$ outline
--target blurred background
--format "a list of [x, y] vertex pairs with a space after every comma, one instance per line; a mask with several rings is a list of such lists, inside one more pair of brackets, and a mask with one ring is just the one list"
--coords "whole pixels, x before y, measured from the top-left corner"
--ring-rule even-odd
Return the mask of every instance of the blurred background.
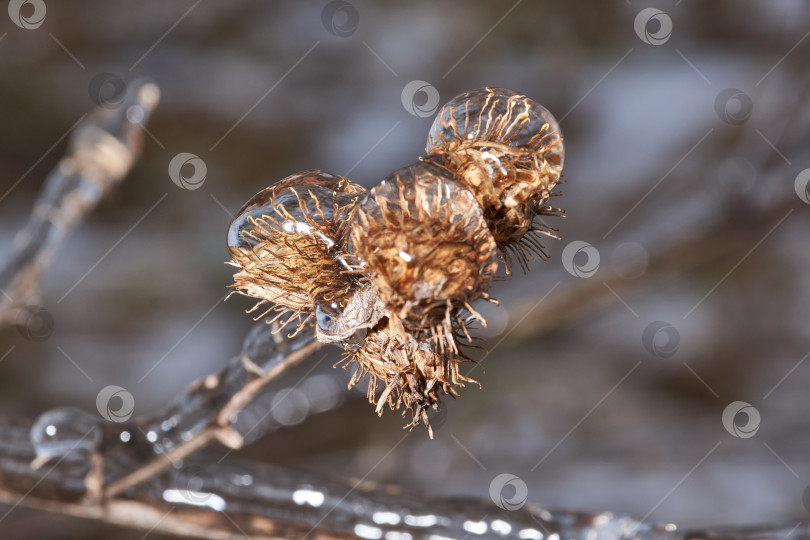
[[[137, 415], [157, 412], [194, 379], [217, 370], [238, 351], [252, 321], [243, 311], [252, 304], [241, 296], [222, 302], [232, 278], [224, 242], [231, 216], [258, 190], [299, 170], [318, 168], [347, 176], [367, 187], [421, 155], [436, 108], [460, 92], [487, 85], [515, 89], [542, 103], [560, 120], [566, 144], [563, 196], [553, 200], [569, 217], [550, 220], [562, 239], [545, 241], [550, 258], [495, 285], [501, 308], [483, 307], [491, 326], [477, 333], [487, 341], [470, 373], [483, 387], [469, 386], [436, 417], [434, 441], [420, 428], [403, 432], [404, 419], [389, 411], [377, 418], [362, 389], [345, 390], [350, 373], [331, 366], [341, 356], [336, 348], [292, 373], [249, 412], [279, 428], [235, 455], [336, 475], [362, 477], [437, 494], [461, 494], [487, 499], [493, 477], [509, 472], [527, 483], [529, 500], [548, 507], [612, 511], [688, 527], [788, 521], [808, 518], [810, 419], [810, 305], [808, 173], [810, 6], [800, 0], [550, 2], [367, 2], [64, 1], [16, 4], [30, 27], [0, 15], [0, 256], [7, 256], [47, 174], [65, 152], [67, 134], [83, 113], [109, 98], [109, 88], [146, 76], [161, 87], [161, 102], [150, 124], [141, 162], [65, 244], [44, 282], [42, 305], [54, 318], [53, 334], [36, 342], [14, 327], [0, 330], [0, 411], [31, 418], [52, 407], [70, 405], [93, 412], [99, 389], [114, 383], [134, 394]], [[11, 538], [142, 538], [142, 533], [16, 507], [0, 524], [0, 536]], [[182, 151], [198, 156], [206, 168], [204, 181], [184, 190], [171, 180], [168, 163]]]

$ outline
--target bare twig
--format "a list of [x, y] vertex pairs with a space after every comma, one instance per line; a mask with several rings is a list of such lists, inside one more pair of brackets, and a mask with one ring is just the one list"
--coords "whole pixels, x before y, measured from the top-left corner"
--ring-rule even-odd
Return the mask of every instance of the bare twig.
[[[565, 538], [582, 538], [596, 531], [617, 539], [638, 524], [628, 518], [606, 519], [607, 514], [590, 514], [582, 512], [553, 512], [528, 504], [513, 510], [504, 510], [488, 500], [436, 498], [373, 485], [367, 482], [346, 482], [258, 463], [227, 460], [214, 466], [206, 460], [191, 461], [143, 484], [129, 488], [125, 495], [99, 504], [86, 504], [83, 478], [87, 471], [87, 461], [69, 456], [51, 469], [34, 471], [27, 466], [35, 453], [28, 440], [29, 425], [6, 426], [0, 426], [0, 500], [80, 517], [105, 521], [128, 527], [209, 539], [327, 538], [352, 538], [362, 532], [395, 538], [462, 537], [472, 529], [487, 531], [475, 537], [536, 538], [556, 533]], [[675, 538], [675, 533], [644, 525], [635, 532], [634, 538]]]
[[37, 299], [40, 281], [44, 272], [50, 265], [57, 250], [67, 236], [114, 186], [127, 174], [139, 156], [143, 141], [143, 126], [158, 103], [159, 91], [154, 84], [137, 80], [131, 84], [123, 101], [114, 108], [109, 104], [100, 105], [78, 123], [71, 137], [68, 153], [51, 172], [41, 193], [35, 204], [30, 221], [16, 239], [14, 253], [0, 270], [0, 325], [15, 323], [20, 310]]
[[360, 481], [352, 483], [253, 462], [227, 460], [212, 466], [212, 460], [190, 460], [180, 469], [171, 469], [145, 483], [130, 488], [123, 496], [97, 504], [86, 503], [84, 481], [89, 463], [73, 454], [49, 469], [35, 471], [28, 466], [35, 453], [28, 439], [29, 424], [4, 422], [0, 424], [0, 501], [15, 505], [0, 517], [0, 522], [19, 505], [146, 530], [182, 536], [217, 540], [299, 538], [355, 538], [361, 533], [382, 538], [405, 538], [470, 537], [470, 530], [485, 530], [475, 538], [549, 538], [556, 534], [565, 539], [664, 539], [732, 538], [743, 540], [786, 537], [792, 529], [791, 539], [810, 539], [810, 522], [796, 522], [770, 527], [734, 528], [692, 532], [640, 523], [630, 518], [601, 512], [595, 513], [545, 509], [531, 504], [517, 505], [508, 511], [489, 501], [460, 498], [437, 498]]
[[[684, 274], [692, 270], [745, 251], [751, 248], [751, 233], [778, 222], [790, 209], [801, 205], [791, 186], [782, 179], [791, 175], [791, 171], [774, 152], [749, 151], [744, 152], [763, 180], [755, 195], [762, 200], [754, 201], [731, 195], [719, 201], [714, 221], [691, 230], [682, 231], [674, 240], [664, 239], [656, 244], [659, 248], [650, 254], [644, 280], [629, 281], [614, 270], [602, 269], [591, 279], [580, 280], [573, 285], [563, 288], [544, 302], [542, 310], [534, 311], [537, 301], [531, 299], [516, 303], [510, 310], [510, 320], [521, 321], [510, 328], [506, 346], [513, 346], [530, 339], [534, 339], [568, 326], [574, 321], [598, 311], [616, 300], [611, 289], [617, 293], [652, 285], [672, 276]], [[806, 143], [803, 136], [809, 126], [798, 124], [807, 119], [795, 112], [804, 109], [810, 100], [810, 76], [802, 74], [803, 81], [794, 101], [787, 102], [775, 115], [782, 119], [783, 127], [775, 144], [789, 154], [802, 155]], [[701, 170], [710, 171], [718, 156], [726, 154], [728, 150], [712, 145], [695, 159], [702, 161]], [[682, 182], [692, 181], [695, 185], [695, 192], [701, 194], [703, 178], [681, 178]], [[740, 147], [761, 148], [759, 141], [736, 141]]]
[[[142, 421], [143, 425], [161, 424], [168, 418], [174, 418], [174, 424], [188, 424], [203, 426], [180, 432], [184, 438], [169, 450], [106, 487], [103, 494], [107, 498], [112, 498], [129, 488], [148, 480], [164, 471], [178, 461], [207, 446], [210, 442], [217, 440], [231, 448], [240, 448], [243, 443], [242, 436], [231, 426], [237, 414], [266, 388], [267, 384], [276, 379], [290, 368], [307, 358], [323, 345], [309, 336], [278, 344], [278, 348], [267, 346], [276, 344], [274, 339], [265, 340], [263, 346], [255, 346], [255, 342], [272, 333], [271, 328], [261, 322], [258, 327], [248, 335], [242, 355], [233, 361], [219, 374], [210, 376], [193, 385], [188, 394], [183, 396], [176, 405], [150, 422]], [[245, 364], [261, 369], [260, 373], [246, 372]], [[260, 352], [259, 357], [249, 357], [250, 351]], [[201, 417], [201, 413], [207, 415], [207, 421]], [[208, 402], [201, 405], [200, 398]]]
[[[570, 325], [583, 317], [595, 314], [617, 300], [611, 290], [620, 294], [630, 289], [637, 291], [646, 286], [652, 286], [669, 277], [681, 275], [700, 267], [705, 267], [750, 248], [752, 231], [758, 231], [765, 225], [777, 223], [798, 201], [790, 193], [748, 215], [749, 221], [739, 222], [724, 216], [711, 226], [680, 235], [676, 240], [662, 243], [658, 249], [650, 253], [644, 280], [629, 281], [614, 270], [604, 268], [591, 279], [580, 280], [549, 297], [543, 303], [542, 310], [535, 310], [536, 300], [518, 302], [510, 311], [510, 320], [520, 321], [510, 327], [508, 339], [503, 345], [515, 346], [523, 342], [543, 336]], [[526, 315], [531, 312], [532, 318]]]

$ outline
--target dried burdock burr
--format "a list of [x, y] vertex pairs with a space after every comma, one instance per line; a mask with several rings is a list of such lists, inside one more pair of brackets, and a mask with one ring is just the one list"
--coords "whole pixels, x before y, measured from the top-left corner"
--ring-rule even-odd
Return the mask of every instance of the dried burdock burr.
[[536, 221], [535, 217], [543, 215], [559, 215], [561, 211], [545, 205], [562, 172], [564, 156], [562, 136], [558, 123], [550, 112], [530, 98], [507, 89], [487, 87], [460, 94], [443, 106], [431, 126], [426, 147], [427, 158], [441, 163], [455, 174], [458, 181], [470, 189], [482, 207], [491, 232], [507, 259], [510, 251], [515, 254], [523, 267], [527, 268], [527, 251], [533, 251], [543, 259], [547, 258], [536, 235], [553, 236], [554, 230]]
[[290, 316], [280, 327], [297, 318], [299, 332], [311, 322], [318, 341], [341, 345], [347, 353], [341, 363], [357, 367], [350, 386], [368, 377], [368, 396], [380, 414], [386, 405], [412, 413], [411, 426], [422, 422], [430, 429], [427, 410], [437, 408], [443, 395], [457, 395], [457, 387], [473, 381], [460, 373], [459, 364], [466, 359], [462, 346], [471, 342], [468, 326], [474, 320], [487, 324], [472, 306], [477, 299], [491, 300], [487, 294], [502, 255], [508, 265], [511, 252], [525, 269], [530, 251], [546, 257], [537, 235], [554, 236], [554, 230], [537, 221], [539, 216], [561, 214], [546, 204], [561, 174], [564, 154], [560, 130], [551, 113], [527, 97], [506, 89], [484, 88], [457, 96], [441, 109], [429, 132], [426, 157], [389, 175], [368, 192], [347, 179], [313, 170], [293, 175], [254, 196], [231, 224], [228, 240], [232, 263], [236, 268], [235, 291], [260, 300], [252, 310], [269, 303], [259, 318], [274, 310]]
[[349, 251], [364, 263], [360, 270], [369, 275], [387, 309], [400, 318], [409, 330], [420, 329], [429, 330], [452, 347], [453, 312], [462, 306], [471, 311], [470, 303], [484, 295], [497, 269], [497, 246], [487, 226], [482, 210], [470, 191], [452, 179], [447, 170], [434, 164], [421, 162], [394, 172], [369, 191], [353, 214], [349, 228]]
[[257, 319], [274, 310], [278, 312], [274, 321], [286, 314], [290, 315], [279, 327], [297, 319], [300, 328], [314, 316], [318, 305], [334, 310], [343, 308], [359, 287], [360, 276], [343, 273], [348, 267], [344, 257], [345, 223], [365, 189], [347, 179], [327, 173], [313, 170], [294, 174], [263, 190], [250, 199], [230, 225], [228, 236], [228, 246], [233, 265], [239, 269], [234, 278], [235, 291], [259, 300], [251, 312], [264, 305], [269, 306]]

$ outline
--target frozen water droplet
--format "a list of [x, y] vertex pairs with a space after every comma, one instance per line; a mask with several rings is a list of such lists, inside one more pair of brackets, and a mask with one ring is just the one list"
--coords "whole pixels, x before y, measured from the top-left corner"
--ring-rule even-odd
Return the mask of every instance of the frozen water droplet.
[[40, 416], [33, 425], [30, 432], [30, 438], [36, 452], [38, 460], [45, 460], [56, 457], [61, 457], [75, 451], [88, 451], [96, 449], [100, 444], [103, 433], [101, 423], [96, 417], [77, 409], [65, 407], [48, 411]]
[[308, 236], [315, 234], [329, 247], [334, 244], [333, 233], [330, 226], [336, 207], [341, 207], [355, 199], [365, 190], [361, 187], [344, 178], [319, 171], [305, 171], [288, 177], [256, 194], [239, 212], [230, 225], [228, 236], [228, 245], [232, 248], [248, 249], [261, 242], [262, 237], [277, 232], [284, 232], [291, 235]]
[[[560, 136], [561, 131], [555, 118], [548, 110], [533, 100], [514, 91], [501, 88], [480, 88], [457, 96], [444, 105], [439, 111], [429, 131], [427, 153], [431, 154], [436, 147], [456, 140], [460, 141], [491, 142], [505, 144], [511, 147], [541, 148]], [[555, 145], [555, 152], [559, 152], [559, 161], [563, 162], [562, 141]]]
[[320, 303], [315, 303], [315, 315], [317, 324], [322, 330], [333, 333], [337, 331], [335, 327], [337, 318], [337, 316], [334, 309], [327, 305]]

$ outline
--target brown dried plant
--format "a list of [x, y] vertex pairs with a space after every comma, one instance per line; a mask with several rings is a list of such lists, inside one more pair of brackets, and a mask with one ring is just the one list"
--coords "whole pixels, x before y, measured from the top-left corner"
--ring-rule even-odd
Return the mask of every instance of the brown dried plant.
[[392, 173], [368, 192], [344, 177], [309, 170], [289, 177], [255, 195], [240, 212], [228, 231], [232, 264], [238, 268], [234, 285], [237, 292], [260, 300], [250, 311], [269, 305], [257, 318], [276, 310], [271, 324], [288, 314], [278, 329], [297, 319], [296, 333], [314, 324], [318, 341], [343, 345], [346, 355], [340, 363], [357, 365], [350, 387], [368, 375], [368, 397], [380, 415], [385, 405], [412, 413], [411, 426], [421, 422], [429, 427], [428, 410], [437, 409], [442, 395], [458, 395], [456, 388], [473, 381], [459, 373], [459, 363], [468, 359], [462, 349], [472, 341], [467, 327], [474, 321], [487, 325], [472, 305], [476, 300], [491, 300], [487, 293], [502, 257], [508, 274], [511, 251], [526, 270], [532, 253], [547, 258], [537, 235], [554, 236], [555, 230], [537, 220], [542, 215], [561, 215], [561, 211], [546, 205], [562, 171], [564, 153], [560, 130], [552, 114], [532, 100], [509, 89], [483, 88], [457, 96], [440, 110], [429, 133], [426, 159]]

